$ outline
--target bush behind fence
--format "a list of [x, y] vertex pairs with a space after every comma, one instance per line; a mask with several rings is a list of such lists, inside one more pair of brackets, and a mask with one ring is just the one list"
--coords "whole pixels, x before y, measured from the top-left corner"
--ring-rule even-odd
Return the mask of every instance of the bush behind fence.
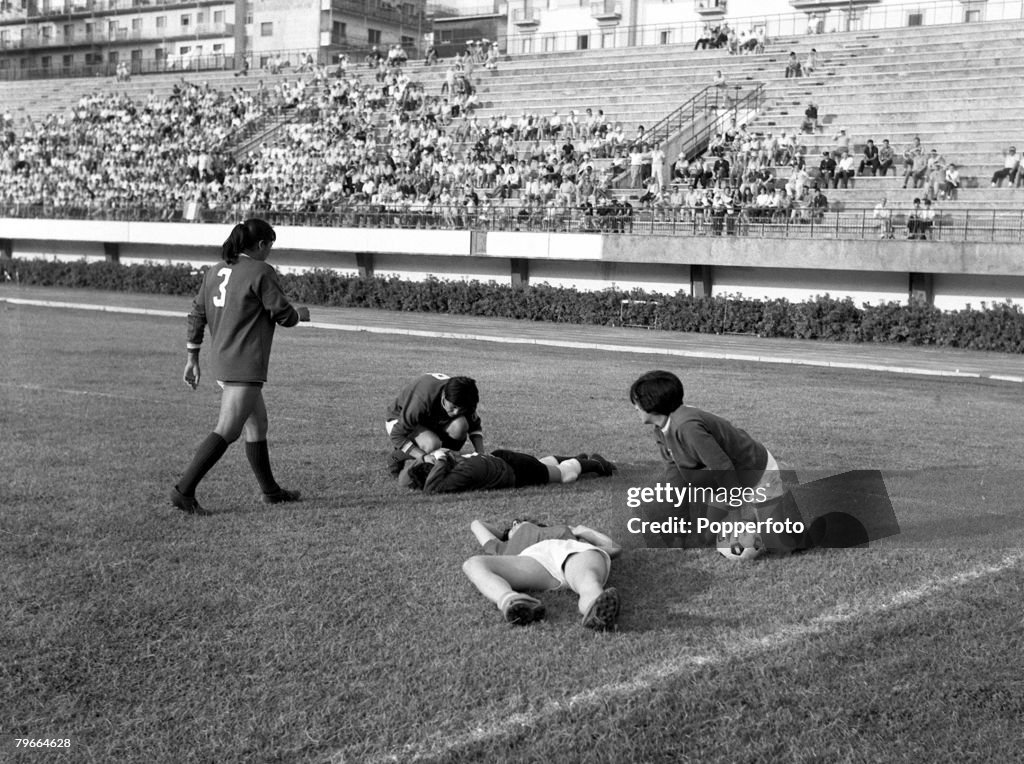
[[[693, 297], [681, 292], [671, 295], [638, 290], [624, 291], [612, 289], [590, 292], [544, 284], [515, 286], [475, 281], [446, 281], [431, 277], [419, 282], [392, 278], [365, 278], [322, 269], [281, 276], [282, 284], [294, 300], [304, 304], [492, 317], [571, 324], [648, 326], [662, 330], [718, 334], [737, 333], [761, 336], [853, 342], [904, 343], [1024, 354], [1024, 310], [1010, 302], [972, 306], [948, 312], [923, 303], [888, 303], [858, 306], [850, 299], [838, 299], [825, 295], [797, 303], [784, 299], [757, 300], [734, 296]], [[0, 279], [22, 285], [83, 288], [192, 297], [200, 287], [203, 272], [184, 265], [123, 265], [111, 262], [28, 260], [12, 259], [0, 262]]]

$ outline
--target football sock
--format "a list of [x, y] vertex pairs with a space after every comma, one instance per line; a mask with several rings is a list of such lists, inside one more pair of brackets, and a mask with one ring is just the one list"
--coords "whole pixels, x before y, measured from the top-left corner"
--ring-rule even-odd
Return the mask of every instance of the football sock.
[[558, 469], [562, 476], [562, 483], [570, 483], [576, 481], [582, 472], [582, 468], [579, 459], [572, 458], [567, 460], [563, 461], [558, 464]]
[[268, 445], [266, 440], [251, 442], [245, 442], [245, 448], [246, 456], [264, 494], [271, 494], [281, 489], [273, 476], [270, 463]]
[[176, 487], [182, 495], [190, 497], [194, 496], [196, 487], [206, 474], [217, 462], [223, 455], [229, 446], [228, 442], [215, 432], [211, 432], [202, 442], [198, 448], [191, 462]]
[[591, 473], [596, 474], [603, 474], [603, 467], [600, 462], [593, 459], [577, 459], [581, 467], [581, 472], [585, 474]]

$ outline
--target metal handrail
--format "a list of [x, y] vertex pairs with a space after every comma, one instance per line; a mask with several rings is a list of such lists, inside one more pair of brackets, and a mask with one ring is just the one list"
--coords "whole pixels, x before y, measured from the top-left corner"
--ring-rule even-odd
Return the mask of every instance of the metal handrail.
[[[709, 86], [667, 115], [645, 132], [645, 142], [660, 145], [681, 133], [685, 134], [682, 153], [686, 153], [688, 159], [702, 152], [711, 136], [732, 120], [738, 123], [748, 120], [760, 110], [765, 98], [765, 88], [763, 83], [751, 83], [751, 89], [742, 95], [743, 86], [738, 85], [731, 88]], [[730, 96], [727, 90], [733, 90], [735, 94]]]

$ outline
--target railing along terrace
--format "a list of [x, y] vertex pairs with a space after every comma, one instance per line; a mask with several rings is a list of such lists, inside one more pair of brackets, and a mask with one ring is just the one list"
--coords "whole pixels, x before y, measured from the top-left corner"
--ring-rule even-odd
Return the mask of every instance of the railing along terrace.
[[[722, 21], [737, 31], [763, 31], [769, 43], [775, 38], [838, 32], [865, 32], [912, 27], [960, 24], [970, 21], [1018, 20], [1024, 18], [1024, 0], [991, 0], [981, 3], [970, 3], [959, 0], [934, 0], [926, 2], [864, 7], [854, 2], [830, 7], [812, 6], [794, 13], [727, 18]], [[597, 48], [621, 48], [694, 43], [701, 37], [706, 21], [699, 21], [575, 29], [546, 32], [543, 27], [543, 14], [538, 12], [539, 28], [523, 31], [518, 30], [509, 35], [507, 50], [509, 56], [560, 53]]]
[[677, 135], [682, 138], [682, 146], [688, 148], [703, 141], [715, 132], [722, 132], [731, 122], [742, 123], [749, 120], [760, 111], [765, 99], [763, 83], [754, 82], [745, 87], [738, 85], [729, 88], [707, 87], [645, 131], [644, 143], [661, 145]]
[[241, 204], [222, 209], [129, 206], [70, 206], [0, 203], [0, 218], [89, 220], [231, 224], [254, 215], [278, 225], [309, 226], [336, 228], [464, 230], [651, 235], [695, 237], [717, 236], [774, 239], [844, 240], [916, 240], [923, 245], [929, 242], [1024, 243], [1024, 214], [982, 210], [938, 214], [928, 229], [911, 231], [905, 213], [894, 213], [889, 226], [875, 218], [871, 210], [836, 211], [815, 215], [806, 209], [795, 216], [750, 208], [695, 212], [687, 209], [629, 207], [608, 202], [586, 210], [579, 207], [470, 206], [342, 204], [331, 210], [255, 209]]

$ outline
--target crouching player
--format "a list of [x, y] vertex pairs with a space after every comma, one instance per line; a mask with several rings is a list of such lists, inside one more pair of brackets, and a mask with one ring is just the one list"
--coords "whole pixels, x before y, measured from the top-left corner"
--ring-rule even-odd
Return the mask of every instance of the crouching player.
[[[779, 464], [764, 445], [725, 419], [684, 403], [684, 386], [674, 373], [659, 370], [649, 372], [638, 378], [630, 388], [630, 400], [643, 424], [653, 425], [655, 438], [663, 458], [668, 466], [662, 480], [677, 487], [690, 489], [690, 507], [705, 512], [709, 520], [776, 521], [784, 521], [796, 508], [788, 498]], [[767, 534], [762, 540], [767, 550], [785, 553], [804, 547], [807, 543], [800, 533]], [[719, 539], [719, 546], [731, 547], [732, 539]], [[691, 516], [692, 527], [696, 527], [698, 518]], [[695, 489], [698, 502], [692, 502]]]
[[463, 571], [478, 590], [499, 608], [507, 622], [516, 625], [525, 625], [544, 618], [546, 609], [541, 601], [523, 592], [530, 591], [547, 591], [569, 588], [578, 595], [578, 607], [584, 627], [598, 631], [610, 630], [615, 627], [620, 608], [620, 597], [615, 587], [605, 588], [611, 567], [611, 559], [619, 555], [622, 549], [606, 535], [582, 525], [572, 527], [565, 525], [544, 526], [538, 523], [515, 521], [504, 531], [475, 519], [470, 527], [485, 552], [464, 561]]
[[497, 449], [490, 454], [469, 453], [465, 455], [443, 450], [435, 453], [433, 464], [420, 458], [406, 463], [399, 476], [399, 483], [403, 486], [422, 490], [426, 493], [453, 493], [466, 491], [499, 489], [574, 482], [583, 475], [611, 476], [617, 467], [597, 454], [573, 456], [547, 456], [540, 459], [528, 454], [502, 449]]
[[484, 445], [481, 421], [476, 412], [479, 401], [479, 394], [475, 379], [463, 376], [451, 377], [437, 373], [420, 375], [401, 390], [386, 415], [385, 427], [394, 448], [389, 457], [388, 467], [392, 476], [397, 476], [408, 459], [421, 459], [428, 462], [434, 461], [434, 453], [443, 448], [458, 452], [470, 440], [476, 453], [484, 453]]

